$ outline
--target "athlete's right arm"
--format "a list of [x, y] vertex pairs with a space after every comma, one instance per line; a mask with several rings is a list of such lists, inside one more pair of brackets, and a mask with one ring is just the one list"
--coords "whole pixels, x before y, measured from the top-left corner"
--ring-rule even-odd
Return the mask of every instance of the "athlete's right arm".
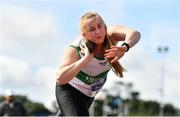
[[87, 63], [91, 60], [93, 56], [92, 54], [88, 54], [87, 50], [85, 56], [80, 59], [79, 55], [78, 54], [76, 49], [72, 47], [69, 47], [66, 53], [65, 52], [65, 57], [62, 64], [58, 69], [56, 73], [57, 82], [61, 85], [63, 85], [67, 83], [74, 78]]

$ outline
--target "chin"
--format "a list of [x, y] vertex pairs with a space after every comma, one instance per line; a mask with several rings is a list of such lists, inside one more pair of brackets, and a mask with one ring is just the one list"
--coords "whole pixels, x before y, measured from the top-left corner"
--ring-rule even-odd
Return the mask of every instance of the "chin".
[[95, 43], [98, 45], [104, 44], [103, 43], [104, 41], [99, 42], [101, 41]]
[[103, 38], [96, 38], [96, 40], [95, 38], [93, 42], [98, 45], [103, 44], [103, 43], [105, 39]]

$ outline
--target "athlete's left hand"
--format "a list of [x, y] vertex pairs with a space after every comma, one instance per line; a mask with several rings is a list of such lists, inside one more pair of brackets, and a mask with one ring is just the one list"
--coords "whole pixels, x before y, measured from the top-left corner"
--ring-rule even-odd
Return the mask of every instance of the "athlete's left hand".
[[104, 53], [105, 58], [112, 60], [111, 61], [111, 63], [117, 62], [124, 54], [126, 50], [127, 49], [123, 46], [117, 47], [119, 46], [113, 46], [109, 49], [105, 50], [105, 55]]

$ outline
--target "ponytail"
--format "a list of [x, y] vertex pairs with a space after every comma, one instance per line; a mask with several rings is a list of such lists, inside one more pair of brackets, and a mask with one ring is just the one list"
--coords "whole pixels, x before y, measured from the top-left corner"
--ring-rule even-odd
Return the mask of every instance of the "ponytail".
[[[125, 72], [126, 71], [118, 61], [113, 63], [110, 62], [112, 60], [110, 59], [108, 60], [112, 68], [113, 72], [118, 76], [121, 77], [123, 77], [123, 72]], [[108, 35], [107, 34], [104, 41], [104, 45], [105, 49], [110, 49], [111, 47], [112, 46], [116, 44], [112, 41]]]

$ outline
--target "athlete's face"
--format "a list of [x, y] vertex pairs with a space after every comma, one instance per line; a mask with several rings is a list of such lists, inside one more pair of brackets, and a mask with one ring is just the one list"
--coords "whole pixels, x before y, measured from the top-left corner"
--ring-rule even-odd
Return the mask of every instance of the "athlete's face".
[[85, 21], [84, 26], [84, 30], [83, 35], [86, 39], [90, 40], [98, 45], [103, 43], [104, 41], [104, 40], [106, 33], [106, 29], [104, 24], [100, 18], [101, 17], [96, 16], [94, 17], [93, 17]]

